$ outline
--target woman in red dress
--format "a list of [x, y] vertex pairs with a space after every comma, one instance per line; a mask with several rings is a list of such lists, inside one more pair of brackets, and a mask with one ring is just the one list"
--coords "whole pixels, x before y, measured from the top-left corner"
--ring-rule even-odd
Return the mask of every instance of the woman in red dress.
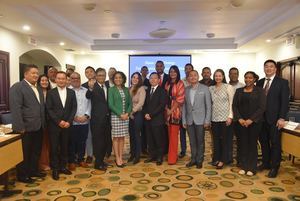
[[165, 86], [168, 96], [168, 102], [166, 108], [166, 122], [168, 126], [169, 143], [168, 158], [168, 164], [172, 165], [176, 164], [177, 160], [178, 144], [178, 137], [180, 126], [180, 121], [182, 113], [182, 106], [184, 102], [185, 95], [184, 84], [182, 80], [180, 78], [180, 73], [178, 67], [174, 65], [170, 67], [169, 72], [169, 77], [167, 82]]

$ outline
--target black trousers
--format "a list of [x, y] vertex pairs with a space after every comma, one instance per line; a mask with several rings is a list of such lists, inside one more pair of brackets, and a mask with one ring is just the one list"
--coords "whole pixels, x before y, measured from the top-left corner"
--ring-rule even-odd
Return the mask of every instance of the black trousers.
[[41, 153], [42, 144], [43, 138], [43, 133], [41, 128], [40, 130], [32, 132], [25, 132], [22, 136], [22, 145], [23, 157], [23, 161], [17, 165], [17, 176], [18, 178], [22, 178], [29, 177], [30, 175], [39, 171], [38, 166]]
[[139, 111], [134, 114], [134, 119], [130, 119], [129, 125], [130, 143], [130, 149], [131, 155], [135, 157], [136, 158], [140, 158], [141, 150], [141, 131], [143, 124], [143, 113], [140, 111]]
[[163, 153], [165, 149], [165, 143], [164, 139], [165, 131], [165, 125], [151, 125], [151, 123], [149, 122], [147, 122], [146, 127], [147, 138], [149, 155], [150, 155], [151, 158], [160, 159], [164, 158], [163, 157]]
[[69, 143], [69, 155], [68, 159], [69, 163], [79, 163], [83, 161], [84, 161], [85, 151], [86, 146], [86, 142], [88, 135], [89, 129], [89, 125], [87, 124], [83, 125], [72, 125], [70, 129]]
[[70, 128], [58, 128], [58, 126], [54, 127], [53, 126], [49, 126], [49, 131], [50, 151], [50, 163], [52, 170], [57, 170], [66, 168], [66, 166], [68, 162], [68, 145]]
[[229, 161], [228, 153], [229, 151], [229, 144], [228, 144], [230, 136], [229, 132], [231, 132], [231, 126], [226, 126], [226, 122], [212, 122], [212, 126], [213, 146], [213, 162], [219, 161], [225, 163], [226, 165]]
[[263, 122], [263, 125], [259, 136], [259, 140], [261, 145], [262, 153], [262, 161], [264, 166], [270, 167], [273, 169], [277, 169], [280, 167], [281, 157], [281, 130], [280, 130], [276, 127], [276, 123], [272, 124], [266, 123], [268, 122]]
[[253, 122], [248, 128], [241, 126], [238, 122], [237, 125], [238, 129], [240, 138], [239, 148], [240, 154], [239, 152], [240, 161], [240, 165], [242, 169], [246, 171], [250, 171], [254, 173], [256, 172], [257, 164], [257, 158], [258, 154], [257, 147], [257, 142], [262, 125], [262, 123], [255, 123]]
[[95, 166], [103, 165], [105, 155], [106, 155], [108, 148], [109, 145], [110, 147], [109, 141], [111, 141], [110, 136], [111, 129], [109, 118], [109, 116], [107, 116], [103, 122], [96, 123], [94, 122], [90, 123], [92, 135], [93, 152], [95, 159]]
[[241, 141], [240, 139], [241, 133], [239, 129], [240, 127], [238, 122], [233, 122], [232, 128], [233, 126], [233, 132], [236, 138], [236, 160], [238, 165], [239, 165], [241, 160], [240, 155]]

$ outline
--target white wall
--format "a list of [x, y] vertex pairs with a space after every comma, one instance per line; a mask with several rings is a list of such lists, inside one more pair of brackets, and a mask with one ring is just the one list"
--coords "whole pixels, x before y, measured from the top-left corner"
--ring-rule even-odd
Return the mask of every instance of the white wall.
[[41, 49], [46, 51], [51, 54], [56, 58], [63, 68], [61, 69], [65, 70], [65, 68], [64, 68], [66, 64], [74, 64], [74, 58], [73, 54], [68, 53], [56, 46], [50, 47], [43, 44], [39, 44], [36, 46], [29, 45], [27, 42], [28, 37], [25, 35], [20, 34], [0, 27], [0, 43], [1, 45], [0, 50], [4, 51], [9, 52], [10, 60], [10, 83], [11, 85], [16, 82], [19, 81], [19, 57], [26, 52], [35, 49]]

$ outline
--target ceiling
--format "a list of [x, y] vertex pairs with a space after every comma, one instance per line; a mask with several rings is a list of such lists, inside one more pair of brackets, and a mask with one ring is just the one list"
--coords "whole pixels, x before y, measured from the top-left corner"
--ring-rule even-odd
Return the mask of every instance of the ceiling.
[[[51, 46], [58, 46], [60, 41], [64, 41], [66, 45], [60, 48], [76, 50], [74, 53], [86, 52], [109, 51], [120, 50], [142, 52], [170, 52], [191, 50], [195, 51], [206, 50], [226, 50], [255, 52], [267, 45], [265, 39], [273, 39], [271, 43], [284, 40], [288, 35], [300, 33], [300, 0], [234, 0], [242, 3], [241, 7], [235, 7], [231, 5], [232, 0], [106, 0], [45, 0], [41, 1], [33, 0], [0, 0], [0, 26], [14, 31], [33, 36], [38, 42]], [[162, 27], [176, 30], [176, 34], [165, 40], [154, 39], [149, 36], [149, 32]], [[93, 10], [84, 9], [87, 3], [96, 4]], [[21, 29], [24, 24], [30, 25], [31, 30], [27, 32]], [[112, 33], [120, 33], [120, 38], [111, 38]], [[215, 37], [207, 39], [207, 33], [214, 33]], [[287, 30], [293, 30], [288, 33], [284, 34]], [[161, 26], [160, 21], [166, 21]]]

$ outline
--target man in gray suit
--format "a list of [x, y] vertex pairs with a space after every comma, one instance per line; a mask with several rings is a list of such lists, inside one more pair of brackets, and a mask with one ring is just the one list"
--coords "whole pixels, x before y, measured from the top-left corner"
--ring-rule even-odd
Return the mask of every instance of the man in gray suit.
[[42, 130], [45, 124], [45, 111], [44, 98], [42, 90], [37, 84], [39, 74], [37, 66], [30, 64], [25, 67], [24, 72], [24, 79], [19, 82], [14, 84], [10, 89], [9, 94], [10, 108], [12, 116], [12, 127], [15, 132], [22, 134], [23, 160], [17, 167], [17, 179], [21, 182], [28, 183], [32, 183], [35, 181], [30, 177], [43, 177], [47, 175], [39, 171], [38, 167], [38, 163], [40, 156], [42, 144]]
[[199, 78], [199, 73], [195, 70], [191, 70], [193, 71], [189, 72], [188, 78], [190, 85], [185, 90], [185, 102], [183, 106], [183, 113], [182, 117], [183, 127], [187, 128], [190, 141], [191, 153], [191, 158], [190, 162], [185, 167], [191, 167], [195, 164], [198, 169], [202, 168], [202, 164], [204, 159], [204, 147], [205, 143], [204, 138], [204, 128], [208, 128], [210, 126], [211, 116], [211, 98], [210, 93], [208, 87], [198, 82]]

